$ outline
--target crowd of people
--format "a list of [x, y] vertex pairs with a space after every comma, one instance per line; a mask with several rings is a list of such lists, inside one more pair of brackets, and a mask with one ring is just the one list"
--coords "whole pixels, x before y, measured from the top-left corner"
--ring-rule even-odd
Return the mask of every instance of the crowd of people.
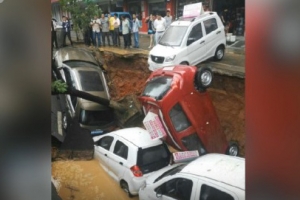
[[[142, 25], [136, 14], [132, 14], [132, 20], [125, 16], [121, 16], [119, 19], [116, 13], [113, 17], [109, 14], [102, 14], [100, 18], [96, 15], [95, 15], [93, 20], [84, 28], [84, 41], [87, 46], [101, 47], [110, 46], [121, 47], [120, 36], [123, 36], [124, 49], [133, 48], [140, 48], [139, 39], [139, 35], [140, 29]], [[173, 18], [170, 14], [170, 10], [166, 10], [166, 16], [162, 17], [159, 13], [155, 16], [152, 14], [143, 21], [148, 25], [148, 34], [150, 37], [150, 43], [148, 48], [153, 48], [160, 39], [167, 28], [172, 22]], [[62, 25], [63, 38], [63, 42], [62, 47], [66, 46], [66, 38], [67, 36], [71, 44], [73, 47], [73, 42], [70, 35], [71, 27], [70, 21], [67, 17], [63, 16]], [[51, 23], [52, 41], [52, 48], [55, 44], [55, 48], [59, 48], [57, 43], [56, 30], [56, 21], [52, 19]], [[134, 43], [132, 46], [132, 35]]]

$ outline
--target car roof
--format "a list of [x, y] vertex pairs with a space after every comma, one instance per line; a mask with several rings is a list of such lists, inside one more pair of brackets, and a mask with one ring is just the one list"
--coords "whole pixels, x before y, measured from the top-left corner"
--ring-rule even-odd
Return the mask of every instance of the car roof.
[[75, 60], [85, 61], [88, 62], [98, 65], [98, 64], [96, 60], [93, 55], [89, 52], [79, 48], [69, 47], [65, 47], [67, 48], [62, 48], [57, 51], [55, 56], [56, 56], [57, 61], [61, 63], [66, 61]]
[[132, 128], [128, 128], [122, 129], [112, 132], [111, 133], [116, 135], [130, 142], [136, 146], [142, 148], [144, 148], [158, 145], [162, 144], [162, 141], [158, 139], [154, 140], [152, 140], [148, 131], [142, 128], [136, 127]]
[[216, 12], [204, 12], [204, 13], [196, 17], [187, 17], [185, 18], [181, 17], [176, 21], [172, 22], [171, 26], [172, 25], [174, 25], [177, 26], [175, 25], [187, 26], [194, 22], [194, 21], [198, 21], [213, 15], [214, 16], [218, 15], [217, 14]]
[[204, 177], [218, 181], [235, 187], [240, 189], [245, 190], [245, 158], [235, 157], [223, 154], [207, 154], [198, 158], [190, 163], [182, 169], [180, 173], [185, 173]]

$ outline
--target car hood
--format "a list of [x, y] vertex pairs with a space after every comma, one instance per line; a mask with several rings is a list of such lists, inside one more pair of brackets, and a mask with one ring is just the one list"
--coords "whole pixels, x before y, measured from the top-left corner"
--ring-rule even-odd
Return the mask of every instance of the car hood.
[[180, 165], [182, 165], [182, 163], [180, 163], [176, 164], [170, 165], [159, 170], [155, 172], [154, 172], [149, 176], [148, 177], [146, 180], [146, 184], [149, 185], [153, 184], [154, 181], [165, 172], [174, 168]]
[[159, 56], [164, 56], [162, 57], [177, 55], [177, 54], [181, 49], [180, 47], [164, 46], [159, 44], [155, 46], [154, 47], [149, 53], [150, 55]]

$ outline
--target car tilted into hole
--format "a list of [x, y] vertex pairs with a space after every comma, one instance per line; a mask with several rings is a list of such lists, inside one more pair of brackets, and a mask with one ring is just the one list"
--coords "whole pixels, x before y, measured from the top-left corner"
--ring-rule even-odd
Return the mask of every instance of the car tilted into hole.
[[141, 188], [139, 192], [139, 200], [154, 200], [158, 199], [171, 200], [175, 199], [186, 200], [245, 200], [245, 158], [236, 157], [220, 154], [208, 154], [198, 158], [195, 160], [187, 164], [175, 164], [155, 173], [148, 177], [145, 184]]
[[150, 135], [147, 131], [141, 128], [127, 128], [111, 132], [104, 135], [94, 137], [94, 153], [95, 159], [99, 160], [100, 164], [107, 173], [118, 182], [123, 190], [130, 196], [138, 194], [139, 189], [144, 183], [146, 179], [150, 174], [167, 166], [168, 166], [171, 160], [171, 154], [166, 144], [160, 140], [151, 140]]
[[224, 153], [237, 156], [239, 152], [239, 146], [234, 142], [228, 143], [225, 135], [222, 129], [217, 115], [211, 99], [206, 89], [210, 86], [213, 78], [213, 74], [209, 67], [205, 67], [198, 69], [194, 66], [177, 65], [172, 67], [164, 67], [153, 72], [148, 79], [144, 90], [139, 98], [146, 116], [149, 111], [157, 115], [162, 123], [164, 130], [167, 134], [165, 140], [168, 144], [177, 149], [182, 151], [193, 150], [198, 150], [200, 155], [208, 153]]

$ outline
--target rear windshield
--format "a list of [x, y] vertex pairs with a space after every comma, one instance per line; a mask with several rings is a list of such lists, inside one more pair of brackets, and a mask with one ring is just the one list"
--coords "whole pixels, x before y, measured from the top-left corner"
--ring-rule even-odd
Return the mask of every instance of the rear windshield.
[[67, 60], [69, 61], [65, 61], [64, 64], [65, 64], [72, 68], [81, 67], [87, 66], [90, 67], [99, 67], [99, 66], [93, 63], [84, 61], [72, 60]]
[[79, 70], [78, 72], [79, 74], [81, 86], [83, 91], [104, 91], [104, 89], [99, 73], [95, 71], [87, 71]]
[[165, 95], [170, 89], [171, 87], [172, 77], [169, 77], [164, 76], [160, 77], [157, 77], [148, 82], [142, 95], [144, 96], [148, 96], [154, 98], [158, 100], [162, 99]]
[[162, 144], [160, 145], [148, 148], [143, 149], [139, 149], [137, 163], [141, 170], [144, 174], [152, 172], [160, 169], [168, 165], [170, 161], [170, 156], [171, 154], [166, 144]]
[[80, 123], [84, 125], [95, 126], [104, 126], [112, 122], [114, 119], [113, 115], [113, 111], [111, 109], [95, 111], [89, 111], [81, 109], [80, 111], [80, 115], [79, 119]]

